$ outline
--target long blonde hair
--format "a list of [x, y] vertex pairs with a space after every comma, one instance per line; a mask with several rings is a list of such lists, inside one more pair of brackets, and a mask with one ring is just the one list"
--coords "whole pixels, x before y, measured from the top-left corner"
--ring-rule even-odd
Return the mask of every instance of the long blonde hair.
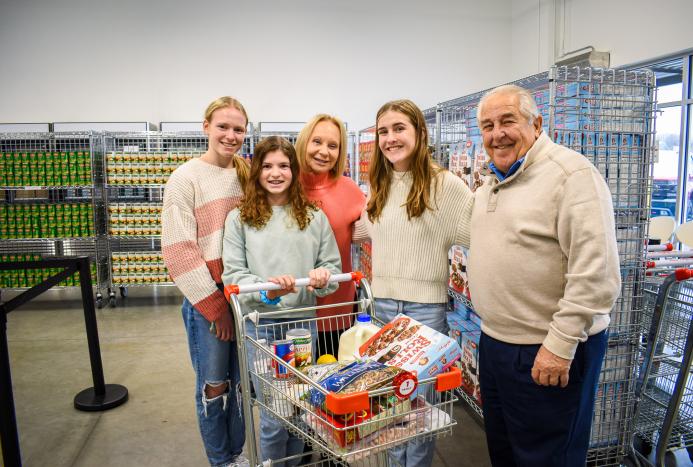
[[272, 209], [267, 198], [267, 193], [259, 181], [264, 160], [267, 154], [279, 150], [288, 158], [292, 174], [292, 180], [288, 190], [288, 203], [292, 215], [300, 230], [304, 230], [310, 223], [314, 213], [318, 208], [307, 199], [300, 182], [300, 169], [295, 150], [289, 141], [279, 136], [271, 136], [259, 142], [255, 149], [250, 168], [250, 175], [245, 190], [245, 195], [239, 208], [242, 222], [257, 229], [262, 229], [272, 217]]
[[[230, 107], [234, 108], [240, 112], [244, 116], [246, 123], [246, 130], [249, 119], [246, 111], [242, 104], [235, 98], [228, 96], [224, 96], [216, 99], [209, 104], [204, 113], [204, 120], [211, 124], [213, 113], [217, 110]], [[234, 167], [242, 189], [245, 189], [249, 176], [250, 169], [248, 164], [245, 159], [237, 154], [234, 154], [233, 159], [234, 163]]]
[[[416, 143], [412, 153], [409, 167], [413, 180], [406, 202], [406, 208], [408, 219], [421, 216], [426, 209], [431, 209], [431, 185], [432, 179], [437, 189], [437, 175], [445, 170], [433, 162], [428, 147], [428, 133], [424, 116], [420, 109], [410, 100], [404, 99], [387, 102], [377, 111], [376, 125], [381, 116], [388, 111], [394, 111], [404, 114], [412, 124], [416, 133]], [[370, 222], [374, 222], [378, 220], [388, 200], [390, 184], [394, 165], [386, 159], [379, 146], [379, 136], [376, 127], [375, 142], [375, 151], [370, 163], [369, 174], [369, 179], [371, 195], [366, 208]]]
[[311, 119], [302, 129], [299, 134], [296, 141], [295, 146], [298, 158], [302, 171], [309, 171], [306, 155], [306, 151], [309, 139], [318, 123], [325, 121], [333, 123], [338, 129], [340, 133], [340, 145], [338, 158], [334, 166], [329, 172], [331, 178], [336, 178], [341, 176], [344, 172], [347, 161], [347, 134], [343, 122], [337, 117], [327, 114], [318, 114]]

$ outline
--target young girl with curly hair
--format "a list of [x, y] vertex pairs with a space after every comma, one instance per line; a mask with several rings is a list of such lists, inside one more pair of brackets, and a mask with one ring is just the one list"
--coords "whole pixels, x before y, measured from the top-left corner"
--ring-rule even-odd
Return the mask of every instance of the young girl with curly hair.
[[[339, 249], [326, 215], [307, 199], [300, 183], [300, 169], [294, 147], [284, 138], [274, 136], [261, 141], [255, 149], [244, 199], [238, 209], [231, 211], [226, 219], [223, 246], [224, 284], [245, 284], [268, 281], [280, 285], [282, 289], [240, 295], [239, 300], [244, 311], [258, 311], [260, 315], [259, 325], [285, 323], [316, 316], [314, 311], [280, 313], [270, 318], [262, 318], [262, 312], [274, 312], [289, 308], [315, 305], [317, 296], [324, 296], [336, 291], [338, 283], [328, 284], [330, 275], [342, 273]], [[287, 431], [279, 421], [262, 409], [260, 413], [260, 448], [262, 460], [277, 460], [303, 452], [303, 442]], [[268, 343], [285, 336], [275, 335], [275, 330], [289, 326], [258, 326], [249, 319], [246, 323], [246, 332], [254, 337], [266, 339]], [[310, 277], [310, 286], [299, 290], [294, 287], [296, 277]], [[246, 346], [250, 367], [254, 368], [255, 350], [252, 345]], [[256, 393], [262, 394], [262, 383], [256, 378], [252, 378]], [[297, 465], [300, 459], [294, 459], [285, 465]]]

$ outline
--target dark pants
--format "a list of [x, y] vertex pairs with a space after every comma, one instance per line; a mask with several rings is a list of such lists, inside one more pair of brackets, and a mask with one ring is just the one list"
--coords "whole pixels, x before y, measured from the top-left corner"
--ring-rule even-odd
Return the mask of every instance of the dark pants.
[[484, 422], [490, 458], [494, 467], [518, 466], [537, 467], [550, 466], [563, 467], [584, 467], [588, 448], [596, 390], [607, 342], [606, 331], [590, 337], [585, 343], [579, 344], [569, 372], [569, 383], [567, 387], [537, 385], [531, 378], [531, 369], [540, 345], [518, 345], [501, 342], [482, 333], [479, 351], [480, 386], [483, 405]]

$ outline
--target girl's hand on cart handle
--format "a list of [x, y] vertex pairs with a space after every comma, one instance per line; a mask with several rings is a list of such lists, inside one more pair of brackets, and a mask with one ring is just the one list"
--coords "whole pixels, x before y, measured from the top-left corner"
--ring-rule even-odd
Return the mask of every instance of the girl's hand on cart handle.
[[267, 278], [268, 281], [278, 285], [281, 287], [279, 290], [271, 290], [267, 291], [267, 298], [271, 300], [288, 294], [297, 292], [296, 286], [296, 282], [295, 278], [291, 275], [284, 275], [280, 276]]
[[[269, 291], [276, 291], [282, 289], [283, 285], [276, 281], [280, 278], [269, 278], [268, 282], [244, 284], [226, 284], [224, 288], [224, 294], [228, 301], [231, 301], [231, 295], [235, 295], [254, 292], [267, 291], [267, 298], [271, 299], [281, 295], [270, 295]], [[352, 281], [357, 283], [363, 279], [363, 274], [358, 271], [349, 273], [331, 274], [328, 280], [329, 283]], [[294, 287], [304, 287], [310, 285], [311, 278], [303, 278], [295, 279], [289, 275], [294, 282]], [[289, 293], [296, 292], [296, 290], [284, 292], [282, 295]]]
[[217, 320], [213, 322], [212, 327], [210, 327], [210, 332], [215, 332], [217, 338], [223, 341], [230, 341], [234, 340], [234, 325], [232, 316], [230, 311], [225, 310]]
[[316, 289], [321, 289], [325, 287], [328, 283], [331, 275], [330, 271], [325, 268], [320, 267], [312, 270], [309, 273], [309, 277], [310, 281], [307, 287], [308, 291], [312, 292]]

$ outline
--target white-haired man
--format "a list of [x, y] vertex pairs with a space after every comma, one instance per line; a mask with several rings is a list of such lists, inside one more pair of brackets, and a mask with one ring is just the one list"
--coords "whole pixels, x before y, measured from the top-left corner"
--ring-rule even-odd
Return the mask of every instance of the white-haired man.
[[507, 85], [492, 90], [481, 99], [477, 116], [492, 176], [476, 191], [471, 228], [471, 244], [468, 268], [470, 289], [475, 307], [482, 319], [482, 334], [479, 351], [481, 391], [489, 452], [493, 466], [585, 466], [596, 388], [606, 347], [610, 311], [620, 292], [620, 277], [612, 201], [607, 185], [595, 167], [582, 155], [552, 142], [542, 131], [542, 118], [531, 94], [521, 87]]

